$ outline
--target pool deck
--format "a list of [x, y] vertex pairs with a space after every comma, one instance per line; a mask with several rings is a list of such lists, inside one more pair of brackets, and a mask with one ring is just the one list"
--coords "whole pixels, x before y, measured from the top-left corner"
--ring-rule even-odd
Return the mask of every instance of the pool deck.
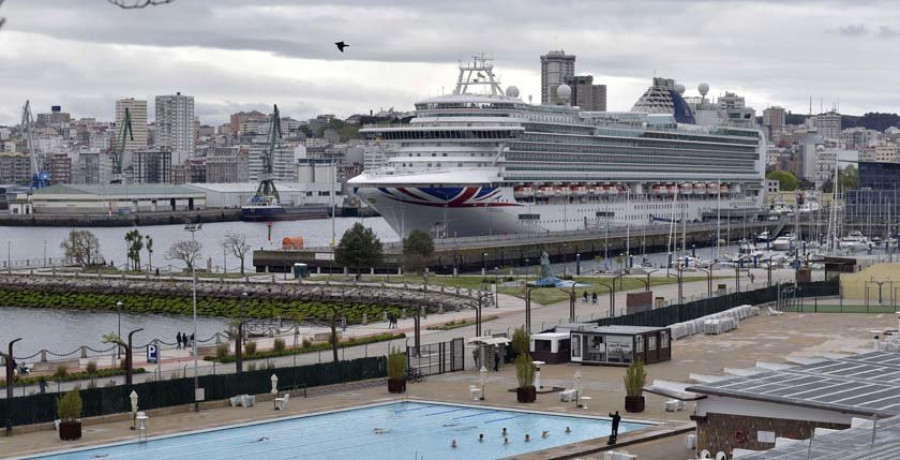
[[[542, 394], [534, 404], [518, 404], [514, 392], [507, 391], [516, 386], [513, 366], [509, 365], [488, 374], [485, 387], [486, 401], [470, 401], [467, 386], [479, 383], [479, 372], [469, 371], [429, 377], [425, 383], [408, 384], [408, 394], [401, 397], [389, 394], [385, 384], [364, 387], [356, 386], [341, 391], [327, 392], [313, 389], [309, 398], [293, 395], [285, 411], [274, 411], [271, 401], [259, 396], [255, 408], [230, 408], [221, 403], [211, 403], [197, 414], [183, 407], [150, 412], [150, 436], [165, 435], [346, 408], [375, 403], [409, 399], [435, 401], [581, 415], [606, 416], [617, 409], [626, 420], [656, 423], [654, 427], [620, 435], [619, 443], [638, 442], [626, 447], [615, 447], [640, 455], [642, 459], [692, 459], [692, 452], [684, 448], [683, 433], [692, 428], [693, 422], [689, 422], [690, 402], [683, 412], [667, 413], [663, 411], [664, 397], [646, 394], [646, 412], [631, 415], [624, 411], [623, 368], [564, 364], [543, 366], [542, 381], [544, 385], [571, 387], [575, 371], [583, 373], [583, 394], [592, 398], [588, 410], [576, 408], [573, 403], [561, 403], [556, 393]], [[802, 314], [790, 313], [779, 317], [760, 316], [741, 323], [738, 330], [719, 336], [697, 336], [674, 342], [673, 361], [647, 365], [648, 385], [654, 379], [687, 381], [689, 373], [721, 375], [723, 368], [753, 367], [757, 361], [783, 362], [786, 356], [806, 356], [871, 345], [871, 330], [897, 327], [895, 314]], [[64, 449], [136, 440], [128, 415], [117, 420], [85, 425], [82, 440], [62, 443], [55, 432], [47, 430], [17, 433], [10, 437], [0, 437], [0, 457], [17, 457]], [[524, 460], [563, 458], [599, 458], [598, 450], [605, 448], [605, 437], [594, 440], [515, 457]]]

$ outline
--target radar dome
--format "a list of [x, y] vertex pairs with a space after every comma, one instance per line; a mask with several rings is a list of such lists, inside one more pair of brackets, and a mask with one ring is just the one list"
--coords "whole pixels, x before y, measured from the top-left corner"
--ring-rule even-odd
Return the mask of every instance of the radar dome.
[[698, 90], [700, 94], [704, 97], [708, 94], [709, 90], [709, 85], [706, 83], [702, 83], [698, 86]]
[[505, 92], [506, 96], [510, 97], [511, 98], [518, 98], [519, 96], [519, 89], [515, 86], [511, 86], [507, 87]]
[[557, 97], [561, 100], [565, 101], [569, 101], [571, 94], [571, 89], [568, 85], [564, 84], [557, 87]]
[[680, 94], [684, 94], [686, 88], [685, 87], [683, 84], [678, 84], [675, 86], [675, 90]]
[[816, 147], [816, 151], [819, 152], [823, 152], [825, 151], [825, 147], [822, 145], [817, 145]]

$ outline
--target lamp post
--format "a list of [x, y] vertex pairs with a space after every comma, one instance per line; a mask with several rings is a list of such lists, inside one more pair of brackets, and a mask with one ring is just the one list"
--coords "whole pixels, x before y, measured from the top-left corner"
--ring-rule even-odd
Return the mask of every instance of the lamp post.
[[485, 276], [486, 274], [486, 258], [488, 254], [485, 252], [483, 252], [482, 255], [482, 276]]
[[646, 291], [650, 291], [650, 275], [655, 272], [661, 270], [659, 269], [654, 269], [646, 272], [645, 292]]
[[133, 365], [133, 337], [136, 333], [144, 330], [143, 328], [139, 328], [132, 331], [128, 334], [128, 341], [126, 353], [126, 364], [125, 368], [126, 386], [131, 386], [133, 382], [133, 375], [132, 371]]
[[[192, 350], [194, 365], [194, 408], [195, 412], [199, 412], [199, 406], [198, 391], [199, 387], [197, 347], [196, 343], [197, 335], [197, 318], [196, 275], [195, 260], [191, 262], [192, 281], [192, 292], [193, 314], [193, 331]], [[195, 233], [202, 229], [202, 224], [196, 223], [190, 223], [185, 225], [184, 229], [191, 233], [192, 241], [195, 241]]]
[[699, 270], [706, 273], [707, 277], [708, 297], [712, 297], [712, 277], [713, 267], [718, 264], [718, 262], [714, 262], [705, 269], [701, 267], [695, 267]]
[[243, 292], [241, 296], [240, 309], [240, 316], [237, 327], [237, 337], [235, 343], [235, 354], [236, 372], [241, 375], [243, 368], [243, 352], [242, 348], [245, 304], [249, 295], [247, 292]]
[[8, 347], [8, 354], [4, 355], [6, 367], [6, 399], [9, 405], [7, 413], [8, 417], [6, 421], [6, 435], [9, 436], [12, 434], [12, 423], [13, 405], [15, 400], [13, 396], [14, 384], [14, 377], [13, 352], [14, 344], [23, 338], [17, 338], [9, 342]]
[[611, 283], [607, 284], [598, 280], [597, 283], [598, 284], [605, 287], [609, 290], [610, 302], [610, 316], [613, 317], [615, 316], [615, 290], [616, 292], [615, 283], [616, 278], [620, 278], [622, 275], [620, 274], [615, 277], [611, 278]]
[[525, 311], [525, 324], [526, 332], [530, 334], [531, 332], [531, 294], [532, 290], [536, 288], [536, 286], [529, 286], [526, 281]]
[[679, 305], [683, 303], [683, 288], [682, 284], [684, 267], [677, 265], [675, 269], [676, 274], [668, 273], [666, 277], [676, 277], [678, 285], [678, 301]]
[[[116, 305], [117, 307], [117, 311], [118, 325], [117, 334], [120, 340], [122, 339], [121, 330], [121, 310], [123, 305], [123, 301], [117, 301]], [[121, 345], [117, 345], [117, 359], [121, 359]]]

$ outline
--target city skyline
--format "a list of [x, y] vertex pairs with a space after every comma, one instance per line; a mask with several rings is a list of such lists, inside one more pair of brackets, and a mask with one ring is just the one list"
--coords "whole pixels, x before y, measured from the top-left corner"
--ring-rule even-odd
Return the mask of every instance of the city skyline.
[[[812, 95], [814, 113], [840, 102], [841, 112], [855, 114], [871, 111], [894, 112], [898, 102], [888, 93], [870, 90], [891, 85], [892, 63], [883, 58], [900, 37], [889, 25], [900, 10], [886, 2], [874, 1], [852, 6], [834, 2], [630, 2], [626, 5], [607, 2], [520, 5], [512, 9], [499, 2], [475, 8], [402, 2], [374, 4], [351, 1], [297, 5], [274, 0], [252, 5], [230, 0], [203, 4], [181, 1], [154, 8], [124, 11], [103, 2], [57, 2], [7, 2], [2, 9], [6, 22], [0, 34], [0, 75], [7, 84], [0, 91], [0, 124], [17, 124], [25, 98], [41, 113], [55, 104], [78, 116], [113, 119], [114, 100], [131, 97], [152, 102], [154, 96], [178, 91], [195, 96], [196, 114], [203, 123], [222, 124], [232, 112], [257, 109], [263, 111], [277, 102], [285, 114], [305, 119], [319, 113], [350, 114], [391, 107], [410, 111], [415, 100], [450, 91], [457, 60], [483, 51], [497, 58], [496, 68], [504, 84], [519, 86], [523, 99], [540, 100], [540, 55], [559, 48], [578, 57], [579, 73], [593, 74], [597, 83], [608, 85], [609, 111], [628, 110], [654, 75], [675, 79], [693, 92], [699, 82], [709, 83], [712, 97], [729, 90], [740, 94], [758, 111], [775, 104], [797, 113], [806, 113]], [[345, 54], [337, 53], [332, 43], [340, 39], [352, 45]], [[456, 44], [432, 37], [458, 37]]]

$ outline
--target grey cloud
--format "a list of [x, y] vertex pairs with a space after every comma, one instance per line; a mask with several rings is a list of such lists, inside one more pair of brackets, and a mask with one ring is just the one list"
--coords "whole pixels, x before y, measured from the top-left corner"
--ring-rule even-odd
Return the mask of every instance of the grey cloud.
[[838, 31], [841, 35], [854, 37], [867, 35], [869, 32], [865, 24], [850, 24], [839, 28]]
[[888, 26], [880, 26], [876, 35], [880, 38], [895, 38], [900, 36], [900, 31]]

